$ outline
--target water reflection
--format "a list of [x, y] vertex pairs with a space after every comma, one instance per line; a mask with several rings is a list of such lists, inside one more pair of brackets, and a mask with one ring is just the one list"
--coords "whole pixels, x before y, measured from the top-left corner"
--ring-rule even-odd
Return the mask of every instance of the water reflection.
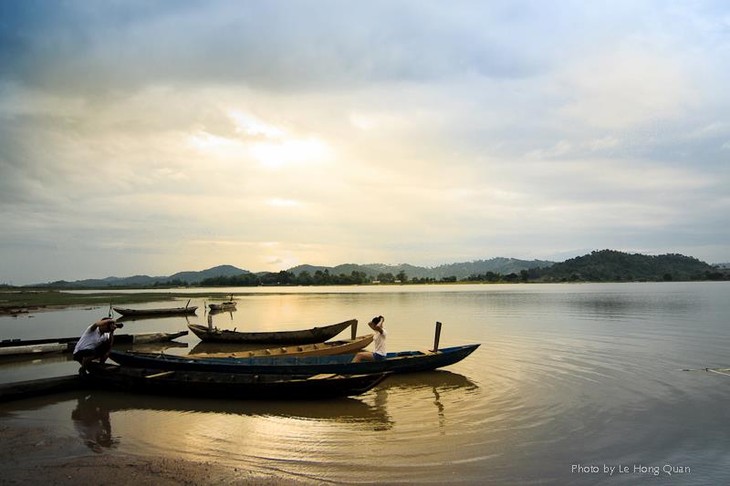
[[[94, 452], [99, 453], [105, 449], [119, 447], [123, 436], [133, 443], [150, 435], [149, 423], [155, 423], [153, 434], [163, 435], [171, 441], [193, 441], [210, 453], [224, 455], [235, 452], [236, 441], [230, 443], [231, 451], [217, 450], [207, 442], [207, 435], [192, 438], [190, 434], [203, 423], [209, 428], [224, 430], [236, 424], [236, 415], [242, 419], [282, 425], [269, 430], [275, 435], [265, 439], [276, 441], [276, 435], [289, 436], [307, 436], [313, 427], [321, 430], [386, 431], [413, 423], [424, 424], [433, 423], [438, 427], [440, 436], [447, 433], [450, 418], [457, 417], [462, 413], [457, 404], [480, 387], [464, 376], [446, 371], [436, 371], [424, 373], [391, 376], [375, 389], [361, 397], [316, 401], [255, 401], [196, 398], [181, 399], [154, 395], [131, 394], [106, 390], [80, 393], [67, 393], [36, 398], [17, 406], [22, 410], [35, 409], [41, 411], [75, 400], [75, 407], [71, 413], [73, 425], [83, 443]], [[112, 432], [116, 420], [121, 420], [115, 437]], [[16, 407], [8, 403], [5, 411], [11, 411]]]
[[83, 397], [79, 397], [76, 407], [71, 414], [71, 418], [78, 433], [84, 444], [96, 453], [101, 453], [104, 448], [112, 448], [119, 442], [112, 437], [111, 428], [110, 412], [104, 401], [99, 399], [94, 395], [88, 395]]
[[441, 433], [445, 433], [447, 404], [457, 402], [465, 396], [478, 390], [478, 386], [465, 376], [445, 370], [438, 370], [429, 372], [398, 375], [390, 376], [374, 390], [373, 406], [389, 419], [381, 424], [373, 430], [384, 430], [392, 428], [397, 421], [390, 416], [388, 409], [390, 401], [401, 405], [405, 400], [414, 403], [426, 404], [430, 402], [434, 407], [419, 406], [417, 413], [422, 414], [421, 419], [426, 420], [428, 414], [434, 413]]

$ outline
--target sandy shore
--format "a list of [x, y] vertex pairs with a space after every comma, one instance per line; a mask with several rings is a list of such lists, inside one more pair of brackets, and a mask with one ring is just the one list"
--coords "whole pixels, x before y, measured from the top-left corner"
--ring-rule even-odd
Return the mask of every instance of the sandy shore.
[[183, 485], [226, 484], [284, 485], [303, 484], [277, 477], [257, 475], [235, 467], [207, 462], [197, 462], [172, 458], [135, 456], [108, 449], [98, 454], [91, 452], [80, 457], [67, 457], [67, 451], [78, 441], [73, 438], [55, 437], [46, 430], [38, 428], [0, 425], [0, 463], [2, 470], [0, 481], [1, 485], [26, 484], [73, 485], [83, 484], [106, 485], [164, 486]]

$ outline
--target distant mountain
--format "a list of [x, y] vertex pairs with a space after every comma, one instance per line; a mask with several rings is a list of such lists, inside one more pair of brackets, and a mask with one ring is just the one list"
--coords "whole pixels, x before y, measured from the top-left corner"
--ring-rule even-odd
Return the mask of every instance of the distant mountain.
[[[632, 254], [611, 250], [601, 250], [556, 264], [540, 273], [540, 280], [555, 281], [589, 281], [593, 282], [608, 281], [679, 281], [713, 279], [718, 269], [695, 258], [677, 254], [670, 254], [654, 256], [638, 254]], [[717, 278], [722, 278], [718, 273]]]
[[368, 277], [376, 277], [380, 274], [391, 274], [396, 275], [402, 271], [406, 274], [409, 279], [418, 278], [432, 278], [438, 280], [449, 277], [455, 277], [459, 279], [465, 279], [472, 275], [484, 274], [488, 272], [499, 273], [504, 275], [534, 268], [544, 268], [552, 266], [555, 262], [536, 260], [523, 260], [499, 257], [491, 259], [441, 265], [433, 268], [415, 266], [408, 264], [401, 264], [391, 265], [378, 263], [368, 264], [344, 264], [333, 267], [306, 265], [300, 265], [287, 270], [298, 276], [305, 271], [313, 275], [318, 271], [324, 272], [326, 270], [332, 275], [338, 275], [342, 274], [349, 275], [354, 271], [365, 273]]
[[167, 278], [170, 280], [181, 280], [191, 284], [200, 282], [205, 279], [224, 276], [227, 277], [250, 273], [251, 272], [229, 265], [220, 265], [206, 270], [198, 271], [186, 271], [177, 273]]
[[484, 260], [447, 264], [430, 268], [404, 264], [393, 265], [377, 263], [359, 265], [350, 263], [333, 266], [298, 265], [282, 272], [252, 272], [229, 265], [223, 265], [200, 271], [179, 272], [169, 276], [157, 276], [137, 275], [123, 278], [115, 277], [80, 280], [72, 282], [62, 281], [33, 285], [33, 287], [76, 288], [141, 288], [159, 286], [194, 285], [254, 286], [259, 285], [325, 285], [336, 284], [347, 285], [370, 282], [377, 279], [383, 282], [395, 282], [402, 271], [408, 281], [458, 281], [463, 280], [497, 282], [631, 281], [647, 281], [726, 280], [730, 278], [730, 264], [717, 264], [712, 266], [695, 258], [677, 254], [653, 256], [627, 253], [611, 250], [602, 250], [558, 263], [540, 260], [523, 260], [501, 257]]
[[45, 284], [32, 285], [34, 287], [75, 288], [97, 288], [120, 287], [151, 287], [157, 285], [174, 284], [196, 284], [207, 278], [219, 277], [222, 276], [227, 277], [249, 273], [248, 271], [229, 265], [222, 265], [199, 271], [189, 271], [179, 272], [169, 276], [157, 276], [137, 275], [129, 277], [109, 277], [101, 279], [91, 279], [79, 280], [71, 282], [65, 281], [58, 281]]

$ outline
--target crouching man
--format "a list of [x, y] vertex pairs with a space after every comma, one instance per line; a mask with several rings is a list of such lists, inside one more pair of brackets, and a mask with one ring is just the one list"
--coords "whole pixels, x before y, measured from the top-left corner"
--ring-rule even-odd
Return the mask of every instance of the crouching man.
[[81, 364], [79, 371], [80, 374], [87, 374], [87, 364], [97, 358], [102, 365], [107, 359], [113, 344], [113, 338], [114, 332], [117, 327], [122, 327], [122, 324], [117, 324], [114, 319], [107, 317], [99, 320], [92, 324], [84, 331], [74, 349], [73, 358]]

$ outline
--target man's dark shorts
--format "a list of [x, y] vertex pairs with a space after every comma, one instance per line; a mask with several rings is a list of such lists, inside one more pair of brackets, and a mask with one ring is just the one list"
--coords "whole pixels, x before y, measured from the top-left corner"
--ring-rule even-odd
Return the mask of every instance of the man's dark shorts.
[[95, 358], [100, 358], [104, 356], [111, 348], [110, 343], [108, 340], [99, 344], [96, 348], [92, 349], [87, 349], [79, 351], [73, 355], [73, 359], [81, 363], [83, 359], [88, 357]]

